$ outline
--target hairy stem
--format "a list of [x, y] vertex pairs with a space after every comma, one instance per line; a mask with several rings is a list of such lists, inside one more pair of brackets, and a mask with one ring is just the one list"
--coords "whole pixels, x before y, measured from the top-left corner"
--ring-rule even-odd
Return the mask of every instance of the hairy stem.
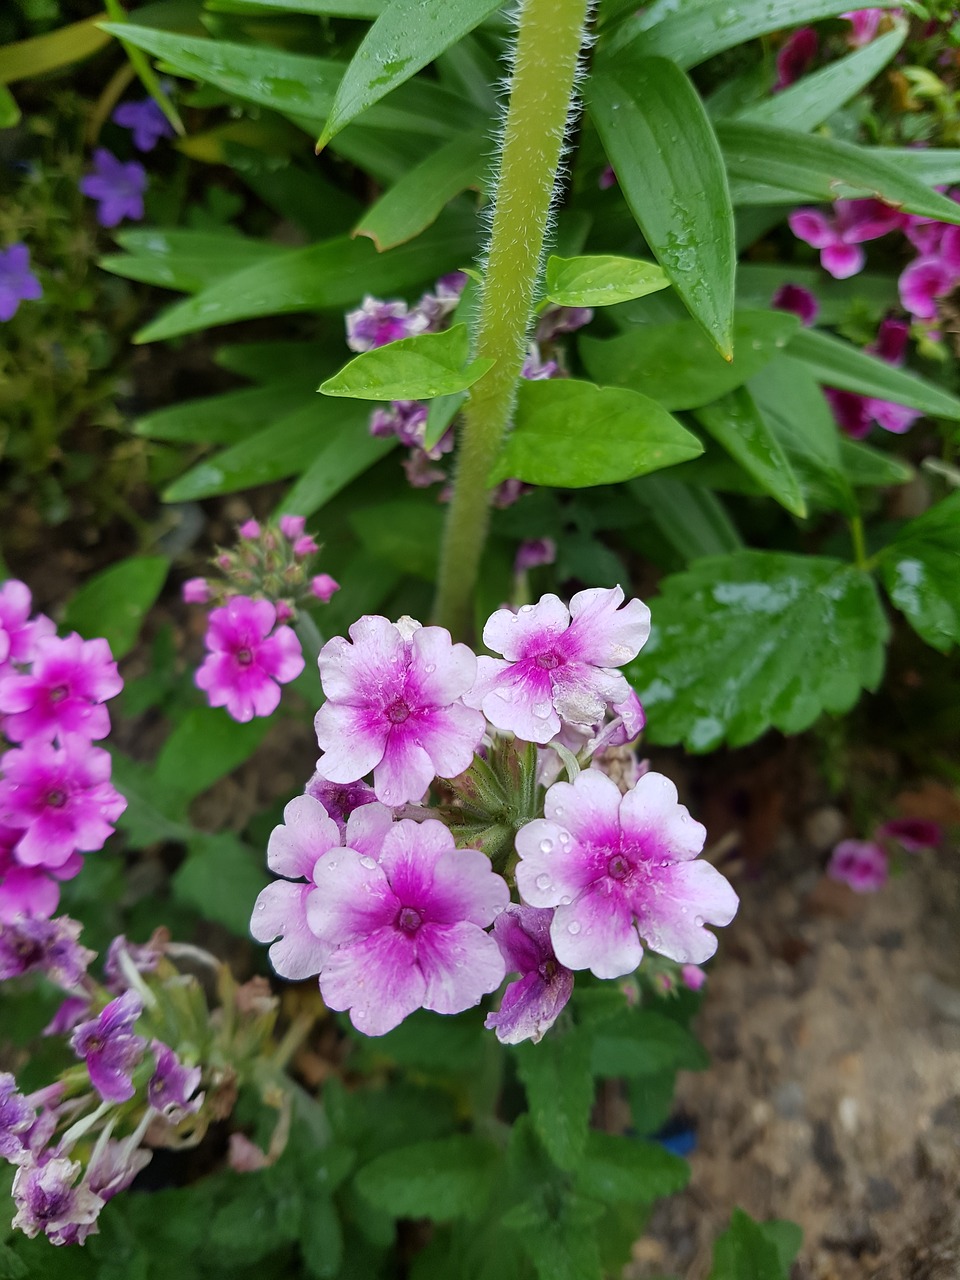
[[459, 433], [456, 476], [443, 539], [435, 616], [458, 637], [470, 634], [472, 600], [489, 522], [487, 479], [507, 431], [524, 360], [544, 242], [572, 97], [589, 0], [523, 0], [503, 138], [487, 264], [476, 341], [476, 357], [491, 357], [497, 362], [472, 389]]

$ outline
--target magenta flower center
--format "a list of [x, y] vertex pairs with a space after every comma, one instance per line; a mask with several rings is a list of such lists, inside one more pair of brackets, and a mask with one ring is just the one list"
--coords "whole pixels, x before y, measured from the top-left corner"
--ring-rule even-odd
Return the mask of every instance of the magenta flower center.
[[389, 721], [394, 724], [400, 724], [406, 721], [411, 713], [411, 709], [403, 699], [398, 698], [386, 708], [386, 714]]
[[631, 866], [628, 860], [621, 854], [617, 854], [609, 859], [607, 868], [609, 876], [616, 880], [624, 880], [630, 874]]
[[246, 647], [238, 650], [236, 654], [236, 659], [239, 664], [245, 666], [250, 665], [253, 660], [253, 655], [251, 649]]
[[535, 659], [536, 665], [545, 670], [553, 670], [561, 664], [562, 660], [561, 656], [554, 651], [549, 651], [539, 655]]
[[422, 916], [417, 910], [409, 907], [405, 907], [401, 909], [396, 918], [396, 924], [399, 929], [409, 934], [415, 933], [422, 923]]
[[64, 790], [55, 788], [48, 792], [46, 798], [47, 804], [51, 807], [58, 808], [62, 807], [66, 802], [67, 796]]
[[69, 687], [65, 684], [61, 684], [52, 688], [49, 693], [50, 702], [58, 703], [65, 699], [69, 693]]

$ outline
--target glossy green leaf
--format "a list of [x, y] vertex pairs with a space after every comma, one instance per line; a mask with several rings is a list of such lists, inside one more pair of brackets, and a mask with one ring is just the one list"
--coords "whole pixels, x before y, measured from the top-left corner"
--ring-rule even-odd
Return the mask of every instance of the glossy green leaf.
[[801, 328], [789, 343], [787, 354], [805, 364], [819, 382], [865, 395], [897, 402], [933, 415], [956, 420], [960, 419], [960, 399], [914, 374], [891, 365], [837, 337], [821, 331]]
[[204, 918], [224, 925], [240, 938], [248, 938], [250, 919], [257, 896], [269, 881], [262, 864], [262, 857], [231, 832], [217, 834], [198, 833], [189, 840], [187, 857], [171, 878], [175, 899], [192, 907]]
[[237, 273], [241, 268], [278, 259], [292, 251], [282, 246], [224, 231], [195, 231], [178, 228], [138, 229], [117, 232], [116, 239], [126, 253], [109, 255], [101, 258], [98, 265], [114, 274], [145, 283], [189, 293], [195, 293], [221, 279]]
[[798, 556], [775, 552], [745, 551], [726, 557], [709, 557], [662, 582], [662, 594], [652, 601], [653, 629], [650, 641], [625, 671], [646, 709], [648, 740], [662, 745], [682, 743], [692, 752], [710, 751], [725, 741], [734, 747], [748, 743], [772, 727], [792, 735], [809, 727], [822, 712], [845, 713], [854, 705], [863, 689], [875, 689], [882, 675], [888, 627], [873, 578], [849, 564], [820, 556]]
[[353, 119], [384, 97], [468, 33], [488, 16], [501, 7], [502, 0], [392, 0], [372, 25], [346, 70], [318, 143], [318, 150], [323, 147]]
[[140, 556], [126, 559], [102, 571], [86, 582], [69, 601], [64, 616], [64, 624], [87, 638], [104, 637], [109, 642], [114, 658], [124, 657], [134, 646], [144, 619], [162, 589], [170, 564], [165, 556]]
[[620, 183], [620, 189], [653, 253], [691, 313], [725, 356], [731, 357], [736, 256], [733, 215], [725, 168], [715, 133], [694, 86], [676, 65], [660, 57], [622, 61], [604, 59], [591, 76], [587, 90], [590, 112]]
[[456, 136], [406, 173], [366, 211], [352, 234], [370, 237], [380, 252], [408, 241], [433, 223], [448, 202], [465, 189], [482, 190], [490, 167], [490, 141], [488, 128], [484, 128]]
[[406, 573], [434, 582], [436, 578], [445, 513], [434, 499], [408, 497], [353, 509], [348, 518], [350, 526], [365, 549], [383, 561]]
[[355, 421], [349, 428], [338, 431], [332, 438], [317, 445], [312, 460], [289, 491], [282, 506], [282, 511], [309, 516], [319, 510], [332, 498], [381, 458], [390, 453], [397, 443], [396, 438], [378, 438], [370, 434], [368, 424], [365, 432]]
[[356, 1179], [357, 1189], [364, 1198], [398, 1218], [429, 1218], [436, 1222], [475, 1217], [481, 1212], [492, 1189], [494, 1176], [499, 1160], [497, 1148], [472, 1135], [455, 1135], [450, 1137], [399, 1148], [378, 1156], [358, 1172]]
[[591, 1037], [581, 1029], [569, 1029], [561, 1034], [555, 1030], [537, 1044], [529, 1042], [516, 1046], [518, 1073], [527, 1095], [529, 1114], [538, 1137], [553, 1161], [561, 1168], [571, 1170], [576, 1168], [584, 1152], [595, 1091], [593, 1078], [590, 1073]]
[[682, 1191], [689, 1181], [690, 1167], [686, 1161], [672, 1154], [658, 1144], [593, 1130], [587, 1141], [585, 1154], [577, 1170], [576, 1182], [579, 1190], [606, 1205], [618, 1203], [647, 1204]]
[[757, 123], [803, 131], [814, 129], [869, 84], [893, 58], [902, 46], [907, 32], [907, 24], [899, 20], [893, 29], [843, 58], [811, 74], [800, 77], [795, 83], [775, 94], [771, 94], [735, 113], [738, 119]]
[[724, 554], [742, 549], [743, 543], [721, 500], [708, 489], [695, 487], [671, 475], [655, 474], [632, 481], [629, 486], [630, 493], [643, 507], [667, 543], [687, 562], [709, 555]]
[[99, 14], [85, 20], [67, 25], [47, 33], [0, 47], [0, 84], [4, 85], [27, 79], [32, 79], [68, 66], [93, 54], [110, 42], [110, 38], [98, 25], [106, 14]]
[[315, 399], [313, 388], [275, 383], [271, 385], [226, 393], [222, 395], [176, 404], [138, 419], [134, 424], [136, 434], [151, 439], [187, 442], [197, 444], [235, 444]]
[[[135, 71], [143, 86], [162, 112], [176, 133], [181, 137], [185, 134], [185, 128], [177, 110], [144, 52], [121, 36], [120, 42]], [[122, 25], [129, 21], [121, 0], [105, 0], [105, 7], [113, 24]]]
[[798, 479], [779, 441], [758, 409], [746, 387], [740, 387], [714, 402], [699, 409], [696, 413], [697, 420], [764, 489], [794, 515], [803, 518], [806, 514], [806, 506]]
[[214, 358], [218, 366], [254, 382], [262, 384], [283, 382], [287, 380], [302, 381], [315, 391], [320, 361], [327, 357], [321, 356], [315, 341], [269, 341], [264, 342], [228, 344], [218, 349]]
[[700, 442], [654, 400], [626, 388], [604, 387], [571, 379], [520, 382], [513, 430], [487, 482], [492, 485], [510, 477], [534, 484], [571, 488], [613, 483], [689, 460], [703, 452]]
[[[840, 0], [743, 0], [734, 7], [714, 0], [691, 0], [679, 6], [672, 0], [661, 0], [621, 24], [603, 46], [604, 53], [635, 45], [645, 53], [672, 59], [685, 68], [697, 65], [718, 53], [762, 35], [838, 15], [846, 11]], [[880, 0], [879, 8], [895, 8], [898, 0]]]
[[205, 8], [215, 12], [259, 12], [302, 13], [320, 16], [353, 18], [372, 20], [380, 16], [390, 0], [206, 0]]
[[638, 259], [609, 255], [589, 255], [569, 258], [550, 256], [546, 266], [546, 295], [549, 301], [561, 306], [574, 307], [593, 307], [611, 305], [639, 298], [669, 287], [670, 282], [659, 265]]
[[257, 316], [319, 310], [342, 310], [356, 305], [366, 292], [383, 297], [418, 286], [470, 260], [475, 250], [476, 222], [472, 216], [466, 218], [448, 210], [422, 237], [380, 255], [369, 240], [340, 237], [284, 253], [282, 257], [252, 266], [218, 280], [192, 298], [177, 303], [138, 332], [134, 341], [149, 342]]
[[902, 210], [949, 223], [960, 223], [960, 207], [885, 158], [883, 148], [866, 148], [816, 135], [759, 124], [728, 121], [717, 124], [717, 132], [730, 178], [734, 202], [738, 199], [736, 182], [760, 183], [798, 193], [815, 200], [833, 200], [839, 193], [875, 197]]
[[734, 324], [734, 360], [725, 361], [698, 327], [690, 321], [641, 326], [606, 341], [585, 336], [580, 339], [580, 352], [587, 370], [597, 382], [630, 387], [672, 409], [697, 408], [738, 387], [783, 349], [799, 328], [799, 320], [789, 313], [772, 311], [738, 311]]
[[427, 399], [454, 394], [467, 389], [492, 367], [494, 360], [481, 358], [467, 365], [470, 339], [466, 324], [458, 324], [446, 330], [401, 339], [358, 355], [336, 374], [322, 383], [319, 389], [326, 396], [386, 401]]
[[906, 148], [884, 148], [883, 153], [884, 159], [892, 165], [929, 186], [939, 186], [960, 181], [960, 148], [947, 148], [933, 147], [928, 149]]
[[880, 555], [881, 572], [886, 589], [892, 601], [906, 616], [919, 635], [934, 648], [946, 654], [960, 638], [960, 490], [903, 526], [892, 543]]
[[467, 398], [467, 391], [434, 398], [430, 403], [423, 438], [423, 449], [432, 450], [443, 437]]
[[188, 711], [166, 739], [155, 764], [154, 777], [160, 789], [180, 796], [184, 805], [243, 763], [256, 751], [270, 727], [270, 718], [260, 717], [245, 724], [238, 724], [220, 708], [198, 707]]
[[862, 442], [843, 437], [840, 442], [840, 462], [852, 486], [857, 487], [885, 487], [902, 485], [913, 479], [916, 473], [911, 465], [895, 455], [881, 450]]

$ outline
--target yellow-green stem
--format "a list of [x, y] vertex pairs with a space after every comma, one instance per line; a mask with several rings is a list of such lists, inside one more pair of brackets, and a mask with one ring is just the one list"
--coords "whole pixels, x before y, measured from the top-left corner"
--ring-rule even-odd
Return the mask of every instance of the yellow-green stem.
[[457, 466], [442, 546], [435, 619], [461, 638], [471, 634], [472, 601], [489, 521], [488, 477], [510, 423], [519, 376], [524, 362], [545, 237], [572, 97], [589, 0], [523, 0], [502, 147], [476, 344], [476, 356], [494, 358], [495, 366], [473, 387], [458, 435]]
[[851, 518], [849, 524], [856, 566], [861, 569], [868, 568], [863, 522], [861, 517], [858, 515]]

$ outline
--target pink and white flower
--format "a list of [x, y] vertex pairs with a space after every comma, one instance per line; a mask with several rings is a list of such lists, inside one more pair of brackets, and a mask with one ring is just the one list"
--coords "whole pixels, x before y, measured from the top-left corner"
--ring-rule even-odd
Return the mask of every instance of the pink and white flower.
[[305, 664], [299, 641], [290, 626], [275, 626], [278, 612], [270, 601], [237, 596], [211, 612], [205, 642], [211, 652], [194, 676], [196, 684], [206, 692], [211, 706], [224, 706], [231, 717], [243, 724], [254, 717], [271, 715], [280, 702], [280, 686], [300, 676]]
[[476, 657], [465, 644], [453, 644], [449, 633], [442, 628], [411, 623], [403, 629], [382, 617], [366, 615], [349, 628], [350, 641], [338, 636], [326, 643], [319, 656], [319, 668], [326, 699], [315, 720], [318, 741], [323, 753], [316, 767], [321, 776], [335, 783], [358, 781], [372, 770], [377, 798], [391, 807], [420, 800], [435, 776], [455, 777], [470, 765], [485, 728], [483, 715], [463, 704], [462, 698], [473, 685], [477, 667]]
[[402, 338], [419, 335], [429, 328], [429, 318], [418, 310], [408, 311], [407, 304], [402, 301], [383, 302], [367, 294], [359, 308], [346, 314], [347, 345], [353, 352], [366, 352]]
[[119, 693], [124, 685], [106, 639], [83, 640], [76, 632], [62, 638], [52, 636], [41, 638], [35, 643], [31, 671], [9, 675], [0, 679], [0, 709], [5, 715], [3, 726], [5, 735], [15, 742], [51, 740], [66, 733], [88, 739], [101, 739], [110, 732], [110, 718], [104, 703]]
[[523, 900], [533, 906], [557, 908], [550, 932], [558, 961], [574, 970], [589, 969], [599, 978], [617, 978], [635, 970], [643, 957], [643, 945], [682, 964], [701, 964], [716, 952], [717, 938], [703, 926], [729, 924], [738, 908], [738, 898], [729, 883], [710, 863], [695, 860], [704, 843], [705, 830], [678, 801], [675, 785], [662, 775], [648, 771], [624, 797], [610, 777], [590, 769], [580, 774], [573, 784], [558, 782], [547, 791], [543, 818], [532, 821], [518, 831], [516, 846], [521, 858], [515, 875]]
[[543, 745], [559, 734], [562, 724], [585, 727], [600, 723], [609, 705], [624, 704], [632, 692], [626, 678], [616, 668], [633, 659], [650, 635], [650, 610], [637, 598], [623, 606], [624, 594], [620, 587], [585, 589], [574, 596], [568, 609], [556, 595], [547, 594], [535, 605], [524, 605], [517, 614], [503, 608], [492, 615], [483, 630], [484, 645], [503, 655], [502, 659], [479, 657], [476, 683], [465, 698], [466, 705], [480, 708], [493, 725], [525, 740]]
[[457, 850], [451, 832], [439, 821], [414, 822], [406, 819], [394, 824], [384, 839], [378, 861], [351, 848], [330, 852], [316, 864], [315, 877], [319, 892], [308, 899], [307, 914], [311, 929], [330, 950], [320, 972], [320, 989], [325, 1002], [335, 1010], [349, 1010], [354, 1027], [368, 1035], [384, 1035], [420, 1006], [442, 1014], [455, 1014], [472, 1007], [497, 988], [505, 975], [505, 962], [496, 941], [484, 930], [509, 903], [508, 885], [492, 869], [487, 857], [474, 849]]

